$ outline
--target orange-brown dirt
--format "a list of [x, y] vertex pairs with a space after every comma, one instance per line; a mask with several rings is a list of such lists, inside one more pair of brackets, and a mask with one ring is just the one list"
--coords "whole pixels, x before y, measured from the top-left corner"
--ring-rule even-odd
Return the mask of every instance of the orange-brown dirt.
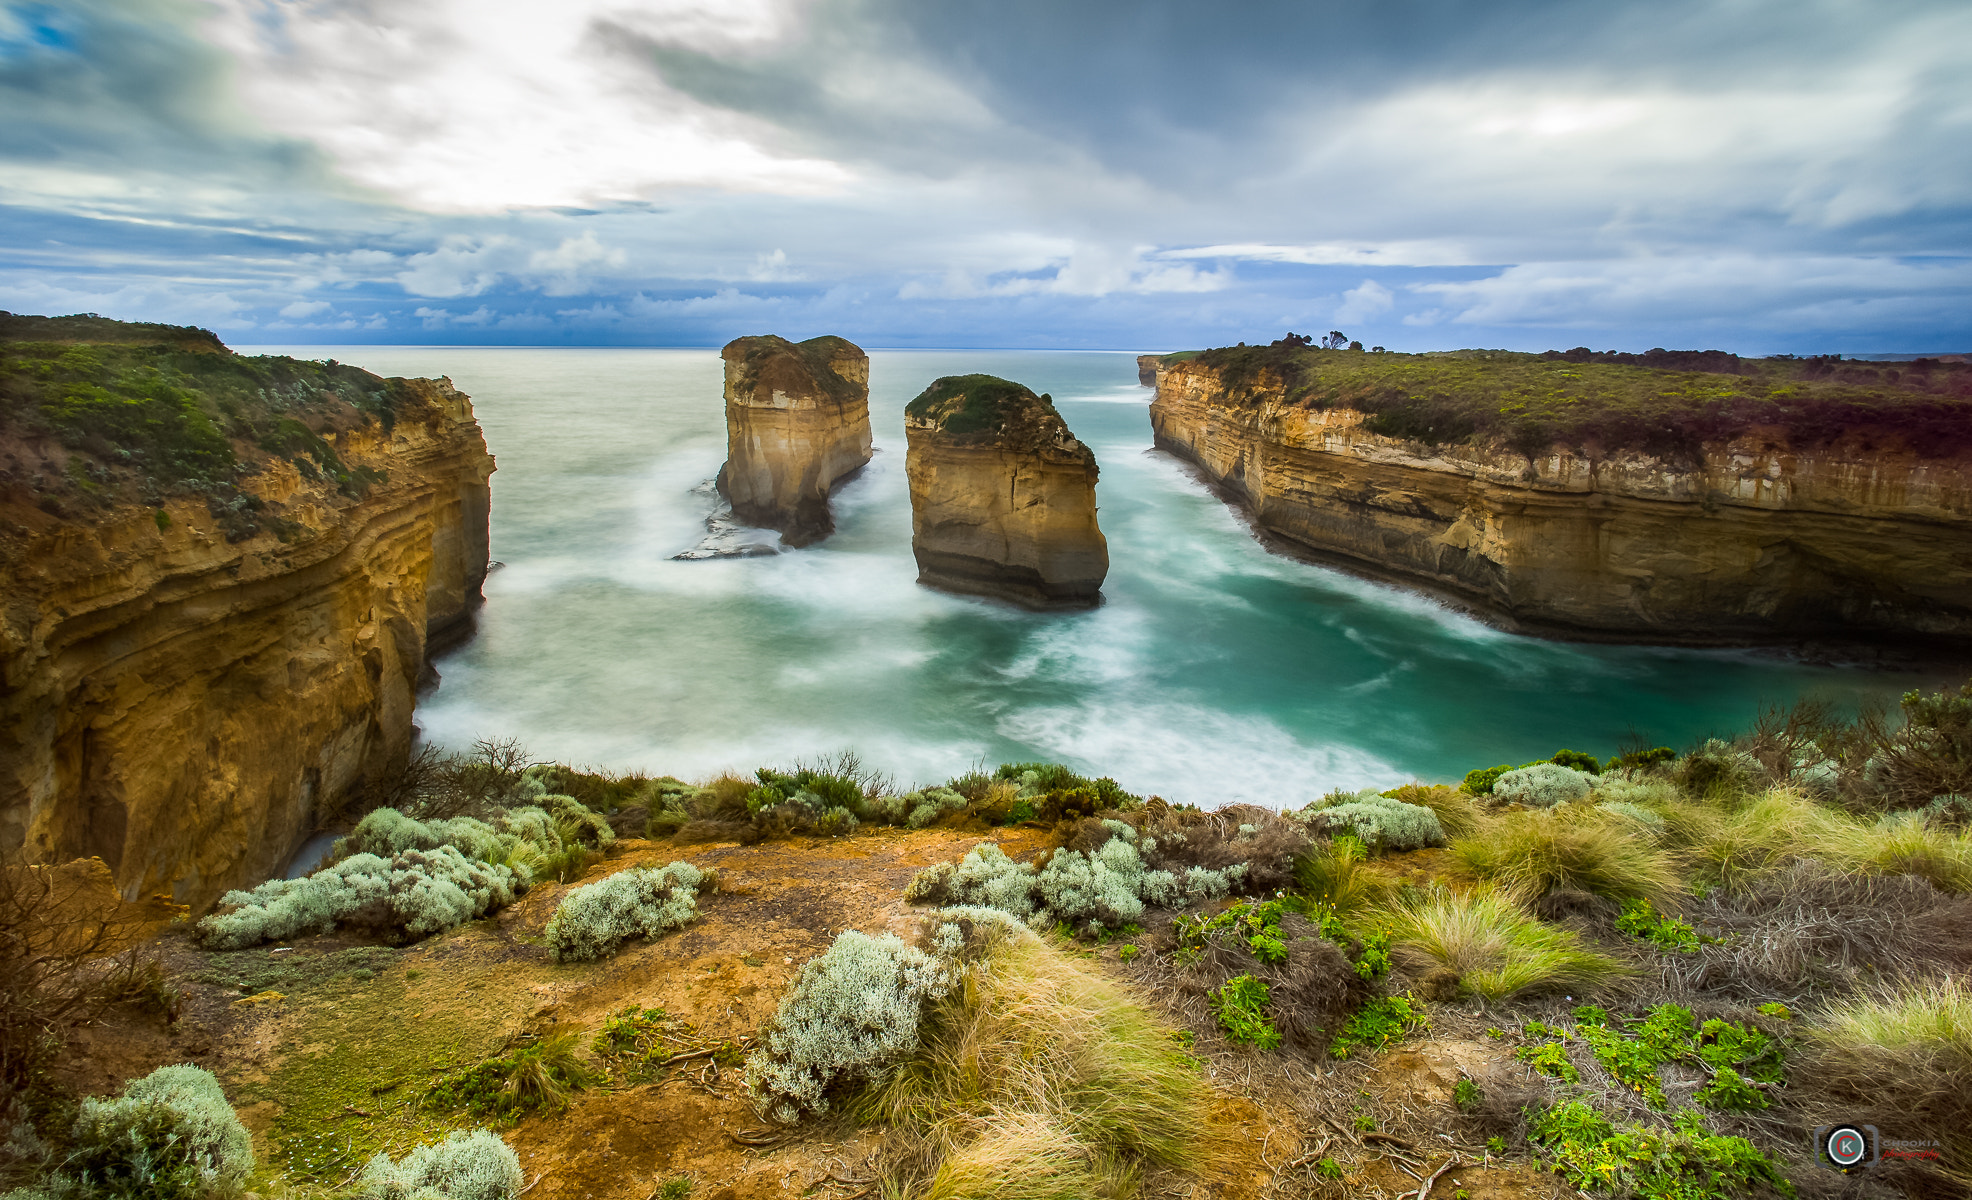
[[[868, 829], [848, 838], [686, 846], [620, 841], [578, 883], [621, 869], [682, 858], [720, 873], [690, 926], [597, 963], [556, 965], [539, 942], [548, 917], [569, 885], [544, 884], [495, 917], [395, 952], [337, 935], [221, 955], [197, 950], [181, 930], [158, 942], [184, 998], [175, 1024], [133, 1016], [77, 1032], [62, 1077], [84, 1091], [106, 1092], [164, 1062], [192, 1061], [216, 1071], [255, 1137], [261, 1196], [297, 1196], [346, 1182], [377, 1149], [398, 1153], [478, 1121], [424, 1102], [432, 1081], [491, 1056], [522, 1037], [561, 1028], [581, 1031], [583, 1048], [609, 1015], [627, 1006], [661, 1007], [697, 1045], [747, 1043], [801, 967], [845, 929], [907, 931], [915, 918], [902, 890], [919, 868], [959, 857], [987, 837], [1022, 859], [1052, 844], [1046, 831]], [[1234, 1047], [1221, 1037], [1203, 1005], [1162, 986], [1150, 954], [1126, 965], [1113, 944], [1078, 951], [1091, 964], [1124, 980], [1174, 1024], [1188, 1026], [1217, 1099], [1206, 1117], [1223, 1162], [1205, 1180], [1150, 1176], [1142, 1194], [1239, 1200], [1366, 1195], [1398, 1200], [1457, 1151], [1462, 1161], [1439, 1178], [1430, 1196], [1491, 1200], [1560, 1196], [1551, 1177], [1495, 1161], [1457, 1126], [1448, 1094], [1467, 1058], [1486, 1054], [1476, 1029], [1426, 1035], [1364, 1062], [1331, 1063]], [[833, 1116], [784, 1131], [777, 1145], [743, 1145], [732, 1135], [768, 1127], [747, 1104], [738, 1068], [701, 1056], [634, 1087], [618, 1081], [577, 1092], [566, 1111], [537, 1113], [500, 1132], [519, 1154], [532, 1200], [647, 1200], [669, 1179], [689, 1177], [694, 1198], [873, 1197], [882, 1132]], [[1316, 1173], [1323, 1156], [1343, 1168], [1340, 1179]]]

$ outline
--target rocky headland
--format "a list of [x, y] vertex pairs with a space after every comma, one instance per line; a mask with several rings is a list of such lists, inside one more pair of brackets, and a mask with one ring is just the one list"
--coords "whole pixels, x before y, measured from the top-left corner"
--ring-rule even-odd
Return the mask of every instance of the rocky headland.
[[1279, 344], [1164, 357], [1151, 414], [1157, 446], [1190, 461], [1284, 550], [1439, 591], [1510, 627], [1564, 636], [1684, 643], [1757, 642], [1832, 635], [1972, 640], [1972, 370], [1951, 363], [1845, 364], [1829, 360], [1745, 360], [1716, 352], [1688, 355], [1369, 354]]
[[1106, 543], [1097, 522], [1095, 496], [1098, 468], [1093, 452], [1075, 438], [1048, 398], [1012, 382], [984, 374], [940, 378], [906, 407], [907, 469], [913, 516], [913, 547], [923, 583], [948, 590], [991, 596], [1038, 608], [1088, 607], [1100, 603], [1100, 589], [1109, 567]]
[[718, 488], [741, 521], [781, 531], [783, 544], [794, 547], [812, 544], [834, 531], [828, 498], [832, 489], [859, 471], [872, 457], [872, 438], [868, 409], [868, 358], [860, 348], [840, 337], [822, 336], [795, 344], [773, 334], [735, 339], [723, 349], [729, 456], [718, 476]]
[[411, 746], [413, 702], [433, 646], [469, 633], [487, 566], [490, 457], [468, 399], [445, 379], [384, 379], [344, 364], [235, 356], [206, 331], [89, 319], [0, 318], [0, 798], [0, 859], [47, 863], [100, 856], [126, 899], [160, 894], [203, 908], [228, 889], [276, 874], [321, 819], [402, 767]]

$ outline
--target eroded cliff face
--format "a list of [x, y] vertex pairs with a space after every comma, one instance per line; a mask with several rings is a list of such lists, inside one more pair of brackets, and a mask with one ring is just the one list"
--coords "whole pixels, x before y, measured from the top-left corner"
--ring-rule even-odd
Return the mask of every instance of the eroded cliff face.
[[729, 456], [718, 477], [718, 486], [740, 520], [781, 531], [784, 544], [798, 547], [816, 542], [834, 530], [827, 497], [833, 488], [866, 465], [873, 451], [868, 409], [868, 358], [860, 348], [840, 337], [818, 337], [798, 344], [769, 335], [736, 339], [723, 349]]
[[1106, 542], [1097, 523], [1095, 492], [1098, 469], [1092, 450], [1077, 440], [1048, 400], [1019, 385], [984, 375], [940, 379], [906, 409], [907, 471], [913, 516], [913, 545], [922, 583], [949, 590], [991, 596], [1040, 609], [1096, 606], [1108, 565]]
[[[178, 496], [153, 507], [126, 503], [60, 517], [28, 503], [22, 489], [0, 492], [0, 671], [0, 857], [46, 863], [100, 856], [126, 900], [161, 894], [203, 908], [230, 888], [276, 873], [323, 814], [361, 784], [389, 775], [408, 755], [414, 698], [431, 643], [469, 628], [487, 566], [490, 457], [466, 396], [445, 380], [396, 380], [392, 423], [350, 415], [323, 445], [367, 487], [340, 486], [300, 458], [266, 457], [238, 479], [241, 499], [228, 512], [253, 512], [254, 524], [242, 525], [201, 498]], [[21, 453], [58, 454], [61, 448], [28, 446]]]
[[1636, 452], [1560, 446], [1534, 458], [1504, 448], [1429, 444], [1369, 434], [1356, 410], [1290, 405], [1263, 387], [1234, 401], [1215, 368], [1182, 360], [1162, 367], [1151, 412], [1157, 446], [1189, 460], [1288, 549], [1447, 592], [1514, 626], [1565, 635], [1691, 643], [1760, 641], [1812, 635], [1913, 635], [1972, 641], [1972, 459], [1922, 457], [1898, 441], [1861, 430], [1798, 452], [1778, 429], [1750, 428], [1728, 441], [1706, 444], [1700, 461], [1683, 465]]

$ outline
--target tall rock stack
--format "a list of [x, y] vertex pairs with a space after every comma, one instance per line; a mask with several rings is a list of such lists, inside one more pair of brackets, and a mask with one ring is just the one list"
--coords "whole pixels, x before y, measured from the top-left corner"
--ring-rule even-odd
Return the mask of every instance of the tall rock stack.
[[723, 349], [729, 456], [718, 477], [718, 488], [742, 521], [779, 531], [786, 546], [800, 547], [821, 540], [834, 530], [828, 499], [831, 489], [863, 467], [872, 455], [872, 439], [868, 408], [868, 357], [859, 347], [838, 336], [817, 337], [797, 344], [772, 334], [735, 339]]
[[1097, 606], [1108, 565], [1106, 542], [1098, 526], [1095, 495], [1098, 467], [1092, 451], [1075, 438], [1047, 396], [1038, 396], [1024, 386], [988, 374], [940, 378], [906, 408], [907, 469], [913, 514], [913, 545], [922, 583], [949, 590], [991, 596], [1040, 609]]

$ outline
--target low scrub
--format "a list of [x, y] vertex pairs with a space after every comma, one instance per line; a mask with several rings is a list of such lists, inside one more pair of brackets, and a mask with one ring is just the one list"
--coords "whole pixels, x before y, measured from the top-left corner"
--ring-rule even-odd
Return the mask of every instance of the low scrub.
[[638, 867], [615, 873], [595, 883], [573, 889], [559, 902], [545, 929], [545, 941], [552, 957], [559, 962], [591, 961], [612, 955], [626, 940], [654, 937], [690, 922], [696, 915], [698, 894], [716, 885], [716, 877], [684, 861], [675, 861], [662, 868]]
[[1293, 815], [1316, 833], [1351, 835], [1373, 851], [1405, 851], [1445, 845], [1446, 836], [1435, 809], [1424, 805], [1408, 803], [1367, 790], [1350, 795], [1341, 793], [1310, 804]]
[[510, 1124], [537, 1110], [565, 1111], [573, 1092], [597, 1082], [602, 1076], [577, 1057], [578, 1035], [572, 1030], [554, 1030], [432, 1086], [426, 1101], [437, 1106], [462, 1108], [474, 1116]]
[[1540, 991], [1584, 991], [1600, 987], [1627, 974], [1620, 962], [1586, 947], [1577, 935], [1537, 920], [1508, 895], [1489, 887], [1463, 892], [1435, 889], [1382, 910], [1369, 919], [1387, 926], [1401, 960], [1415, 968], [1441, 967], [1457, 972], [1461, 988], [1492, 1003]]
[[511, 903], [526, 883], [511, 867], [471, 859], [448, 844], [429, 851], [408, 850], [387, 860], [372, 854], [356, 854], [300, 880], [270, 880], [247, 892], [233, 891], [221, 897], [222, 910], [199, 921], [196, 935], [205, 946], [225, 951], [346, 926], [376, 933], [392, 941], [414, 940], [476, 919]]
[[523, 1190], [524, 1180], [517, 1154], [494, 1134], [483, 1130], [456, 1132], [441, 1142], [417, 1147], [395, 1162], [386, 1153], [379, 1153], [367, 1164], [353, 1186], [354, 1194], [364, 1200], [516, 1200]]
[[1085, 851], [1066, 848], [1053, 852], [1042, 866], [1012, 861], [995, 843], [981, 842], [957, 864], [941, 863], [919, 872], [905, 893], [909, 901], [992, 907], [1039, 925], [1120, 925], [1141, 919], [1147, 907], [1173, 908], [1227, 896], [1247, 874], [1243, 864], [1217, 871], [1192, 866], [1181, 873], [1146, 867], [1144, 852], [1155, 852], [1157, 839], [1140, 836], [1135, 828], [1122, 821], [1103, 821], [1107, 838], [1097, 849]]
[[1529, 1120], [1529, 1139], [1540, 1149], [1549, 1168], [1577, 1188], [1623, 1196], [1674, 1197], [1678, 1200], [1725, 1200], [1762, 1193], [1793, 1197], [1795, 1190], [1772, 1161], [1744, 1138], [1710, 1133], [1696, 1112], [1679, 1113], [1667, 1128], [1650, 1126], [1617, 1126], [1586, 1102], [1569, 1101], [1544, 1109]]
[[255, 1166], [250, 1137], [211, 1072], [191, 1065], [164, 1066], [131, 1083], [114, 1099], [84, 1098], [70, 1134], [71, 1150], [57, 1172], [27, 1191], [28, 1196], [146, 1200], [204, 1200], [241, 1194]]
[[1593, 776], [1568, 766], [1552, 762], [1543, 762], [1504, 773], [1497, 778], [1490, 789], [1494, 799], [1502, 803], [1519, 803], [1531, 807], [1548, 808], [1582, 799], [1588, 796], [1593, 786]]

